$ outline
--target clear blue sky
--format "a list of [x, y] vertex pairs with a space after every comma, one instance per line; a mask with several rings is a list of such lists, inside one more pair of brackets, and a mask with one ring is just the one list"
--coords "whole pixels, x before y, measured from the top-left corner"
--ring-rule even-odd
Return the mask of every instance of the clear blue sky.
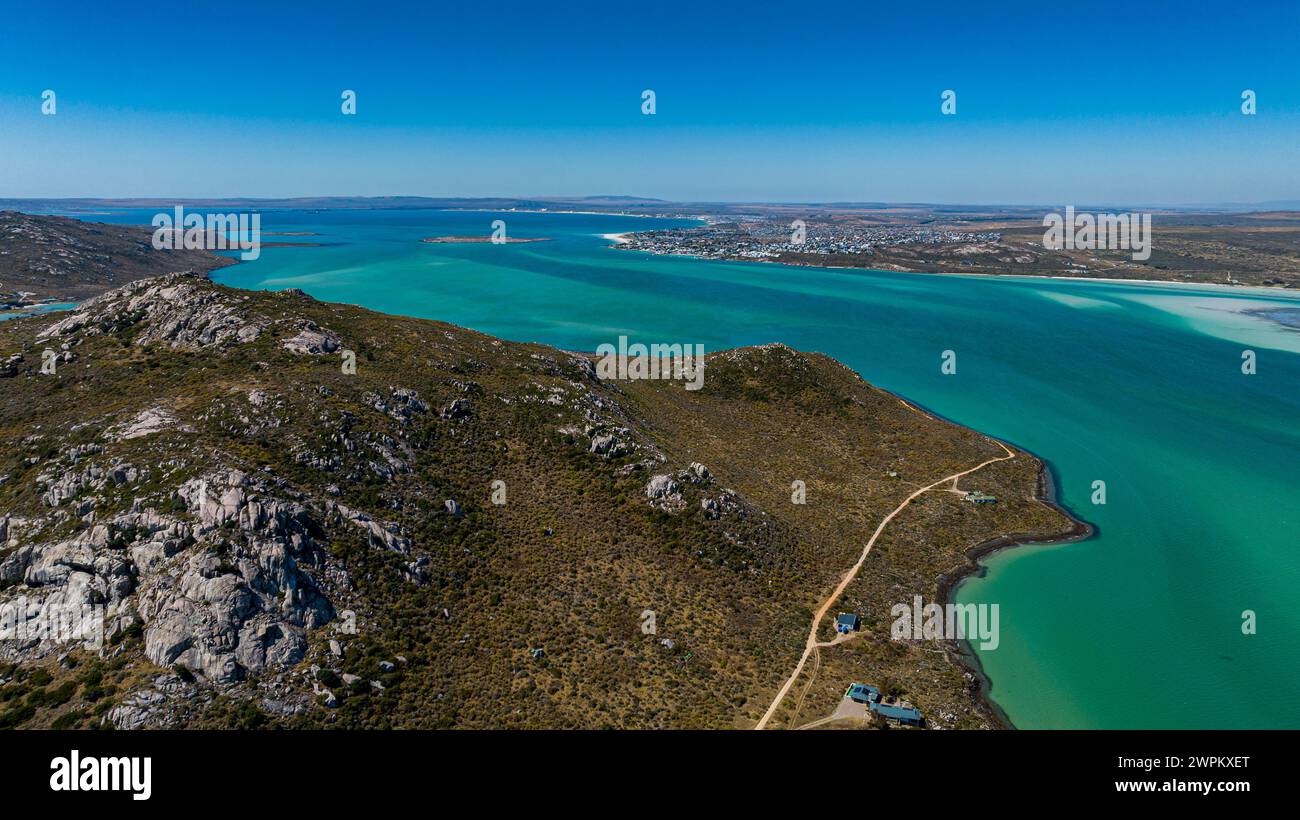
[[[229, 3], [54, 3], [0, 0], [0, 196], [586, 195], [622, 194], [693, 200], [821, 200], [1037, 203], [1196, 203], [1300, 199], [1300, 2], [1278, 0], [1244, 3], [1178, 2], [1062, 5], [1038, 2], [816, 3], [556, 3], [529, 6], [509, 2]], [[1240, 93], [1249, 87], [1258, 94], [1258, 115], [1240, 114]], [[358, 92], [357, 116], [339, 113], [342, 89]], [[957, 116], [940, 115], [940, 94], [957, 91]], [[57, 92], [57, 115], [39, 113], [43, 89]], [[640, 114], [642, 89], [658, 93], [655, 116]]]

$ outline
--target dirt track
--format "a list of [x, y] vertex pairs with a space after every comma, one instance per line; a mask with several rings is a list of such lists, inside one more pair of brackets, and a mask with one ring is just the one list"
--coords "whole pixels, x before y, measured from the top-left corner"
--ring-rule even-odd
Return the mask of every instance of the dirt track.
[[1015, 458], [1015, 453], [1000, 442], [996, 442], [1007, 452], [1005, 456], [988, 460], [972, 468], [947, 476], [917, 490], [910, 495], [882, 520], [866, 544], [858, 560], [847, 572], [831, 594], [814, 614], [804, 651], [794, 671], [780, 690], [767, 710], [754, 728], [758, 730], [764, 729], [799, 676], [811, 654], [821, 646], [828, 646], [839, 641], [839, 635], [835, 641], [819, 644], [817, 640], [818, 626], [822, 619], [856, 577], [864, 564], [873, 546], [891, 520], [919, 496], [950, 481], [956, 486], [957, 480], [990, 464]]

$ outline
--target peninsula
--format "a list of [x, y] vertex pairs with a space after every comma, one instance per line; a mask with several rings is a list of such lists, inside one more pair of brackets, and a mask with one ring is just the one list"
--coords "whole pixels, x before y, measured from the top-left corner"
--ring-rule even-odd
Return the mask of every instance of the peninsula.
[[[104, 608], [103, 651], [0, 640], [0, 727], [202, 727], [729, 728], [829, 726], [848, 683], [865, 680], [920, 709], [931, 726], [978, 728], [1002, 726], [955, 641], [893, 640], [887, 613], [916, 595], [942, 600], [952, 579], [971, 571], [979, 544], [1077, 535], [1079, 525], [1043, 498], [1044, 466], [1035, 456], [923, 412], [827, 357], [772, 344], [709, 354], [705, 389], [689, 392], [678, 381], [602, 381], [589, 354], [500, 340], [455, 326], [315, 301], [299, 291], [241, 291], [188, 273], [130, 281], [65, 313], [0, 322], [0, 607], [46, 603]], [[816, 640], [814, 675], [808, 636], [828, 635], [831, 609], [861, 614], [852, 639]], [[997, 504], [967, 504], [974, 490]]]

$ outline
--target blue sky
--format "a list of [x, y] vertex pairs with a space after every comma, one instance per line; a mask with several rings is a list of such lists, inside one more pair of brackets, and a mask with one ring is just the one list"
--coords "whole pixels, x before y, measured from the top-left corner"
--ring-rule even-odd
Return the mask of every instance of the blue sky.
[[[0, 2], [0, 197], [46, 196], [541, 195], [626, 194], [684, 200], [882, 201], [1061, 204], [1255, 202], [1300, 197], [1300, 4], [1176, 2], [1060, 6], [1040, 3], [656, 3], [632, 10], [616, 4], [412, 3], [172, 3], [131, 10], [114, 3]], [[341, 90], [358, 92], [357, 116], [340, 114]], [[1242, 89], [1257, 93], [1258, 115], [1240, 114]], [[41, 91], [57, 92], [57, 115], [41, 116]], [[944, 89], [957, 92], [957, 116], [939, 113]], [[641, 114], [642, 89], [657, 93], [657, 114]]]

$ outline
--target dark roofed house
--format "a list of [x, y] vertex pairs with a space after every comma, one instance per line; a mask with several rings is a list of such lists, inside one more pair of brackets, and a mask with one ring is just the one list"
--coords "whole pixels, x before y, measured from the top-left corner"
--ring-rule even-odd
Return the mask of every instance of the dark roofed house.
[[836, 631], [840, 633], [845, 633], [858, 630], [860, 625], [860, 620], [858, 615], [853, 613], [841, 613], [837, 616], [836, 623]]
[[846, 692], [846, 697], [858, 703], [873, 704], [880, 699], [879, 689], [869, 684], [853, 683]]
[[923, 726], [923, 719], [919, 710], [913, 707], [906, 707], [894, 704], [886, 704], [879, 702], [872, 702], [869, 709], [887, 720], [897, 722], [904, 725]]

